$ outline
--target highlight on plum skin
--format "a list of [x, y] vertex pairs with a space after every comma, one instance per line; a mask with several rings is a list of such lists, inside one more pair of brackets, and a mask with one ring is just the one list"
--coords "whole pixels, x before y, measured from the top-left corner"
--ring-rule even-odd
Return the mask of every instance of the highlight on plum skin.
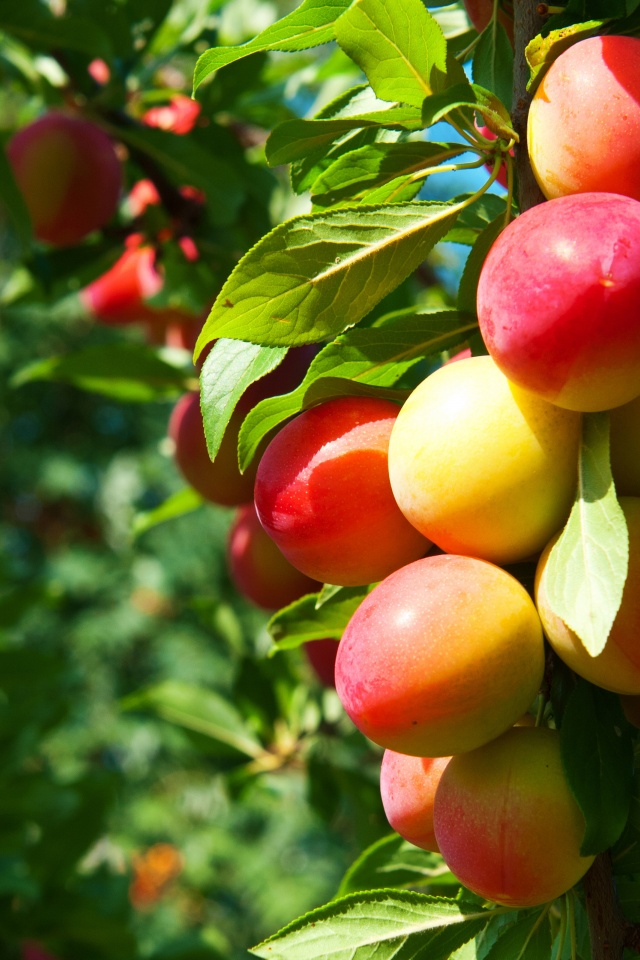
[[261, 459], [255, 483], [256, 510], [265, 529], [293, 565], [308, 575], [323, 582], [345, 586], [363, 585], [382, 579], [394, 570], [424, 555], [431, 545], [403, 516], [393, 497], [388, 474], [388, 448], [391, 431], [400, 409], [390, 401], [367, 397], [344, 397], [323, 403], [304, 412], [288, 423], [272, 440]]
[[421, 757], [449, 756], [474, 749], [503, 733], [528, 710], [539, 691], [544, 669], [544, 649], [541, 624], [534, 604], [524, 587], [504, 569], [475, 558], [440, 554], [416, 561], [391, 574], [367, 595], [351, 618], [340, 641], [336, 663], [336, 689], [347, 714], [366, 737], [386, 749]]

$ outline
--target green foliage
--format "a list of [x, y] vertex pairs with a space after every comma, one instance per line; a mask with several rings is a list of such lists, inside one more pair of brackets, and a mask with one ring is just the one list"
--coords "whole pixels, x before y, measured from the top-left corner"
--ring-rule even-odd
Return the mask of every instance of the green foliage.
[[478, 933], [489, 921], [491, 914], [472, 902], [431, 898], [424, 894], [381, 890], [366, 894], [349, 895], [305, 916], [250, 951], [260, 957], [272, 957], [281, 960], [341, 958], [353, 957], [357, 960], [371, 955], [372, 943], [377, 957], [388, 958], [395, 957], [401, 946], [403, 957], [414, 958], [427, 950], [434, 960], [445, 960], [451, 953]]
[[561, 536], [551, 551], [544, 573], [544, 580], [551, 608], [578, 636], [591, 656], [597, 656], [603, 650], [620, 605], [628, 567], [628, 532], [624, 515], [616, 497], [609, 460], [609, 416], [605, 413], [583, 415], [583, 436], [579, 460], [578, 492], [569, 520]]
[[619, 838], [627, 822], [632, 793], [633, 748], [628, 726], [625, 722], [617, 696], [580, 680], [570, 696], [562, 718], [561, 741], [563, 766], [571, 789], [584, 815], [586, 825], [581, 850], [582, 855], [598, 854], [612, 846]]

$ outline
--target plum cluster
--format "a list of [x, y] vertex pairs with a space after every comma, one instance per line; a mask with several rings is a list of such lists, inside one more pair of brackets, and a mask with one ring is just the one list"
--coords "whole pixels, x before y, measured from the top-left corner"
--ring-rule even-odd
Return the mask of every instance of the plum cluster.
[[[376, 583], [352, 617], [338, 646], [335, 685], [348, 716], [369, 739], [384, 748], [380, 787], [390, 823], [410, 842], [439, 852], [462, 883], [485, 898], [516, 907], [538, 905], [561, 895], [581, 878], [594, 858], [579, 855], [585, 822], [564, 778], [557, 730], [534, 725], [530, 711], [539, 695], [545, 663], [544, 636], [573, 671], [603, 688], [627, 696], [640, 695], [640, 599], [635, 588], [640, 570], [640, 488], [634, 444], [640, 408], [640, 208], [637, 175], [610, 179], [610, 152], [589, 159], [589, 177], [569, 177], [567, 155], [575, 150], [574, 130], [565, 118], [600, 84], [598, 71], [611, 72], [611, 63], [627, 64], [632, 78], [640, 41], [611, 37], [581, 41], [555, 61], [533, 102], [529, 130], [533, 168], [549, 200], [517, 217], [496, 240], [483, 266], [478, 289], [478, 318], [488, 354], [444, 365], [417, 387], [402, 408], [375, 397], [344, 397], [311, 408], [282, 428], [263, 453], [255, 479], [255, 507], [261, 525], [291, 565], [313, 580], [348, 586]], [[611, 409], [612, 467], [630, 534], [630, 568], [620, 610], [603, 653], [591, 658], [576, 635], [553, 613], [547, 598], [547, 558], [575, 500], [582, 414]], [[640, 91], [624, 86], [630, 110], [615, 113], [629, 123], [614, 135], [632, 150]], [[537, 561], [535, 597], [504, 567]]]

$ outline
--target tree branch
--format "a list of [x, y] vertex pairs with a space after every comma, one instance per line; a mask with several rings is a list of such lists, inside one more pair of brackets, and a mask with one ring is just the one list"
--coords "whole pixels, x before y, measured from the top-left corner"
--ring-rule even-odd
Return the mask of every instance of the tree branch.
[[544, 22], [537, 12], [538, 0], [514, 0], [514, 76], [512, 121], [520, 139], [515, 151], [516, 169], [518, 180], [519, 204], [521, 213], [544, 201], [544, 197], [535, 179], [529, 161], [527, 145], [527, 119], [531, 97], [526, 89], [529, 78], [529, 69], [524, 52], [529, 41], [540, 32]]

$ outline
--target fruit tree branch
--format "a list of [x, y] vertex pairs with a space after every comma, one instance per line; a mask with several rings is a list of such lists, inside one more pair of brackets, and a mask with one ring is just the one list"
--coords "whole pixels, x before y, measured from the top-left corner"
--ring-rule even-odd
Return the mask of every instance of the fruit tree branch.
[[527, 146], [527, 118], [531, 97], [526, 89], [529, 78], [529, 69], [524, 52], [529, 41], [539, 33], [544, 22], [537, 12], [538, 0], [514, 0], [514, 76], [512, 121], [520, 139], [515, 152], [519, 191], [519, 205], [522, 212], [544, 201], [544, 197], [535, 179], [529, 162]]

